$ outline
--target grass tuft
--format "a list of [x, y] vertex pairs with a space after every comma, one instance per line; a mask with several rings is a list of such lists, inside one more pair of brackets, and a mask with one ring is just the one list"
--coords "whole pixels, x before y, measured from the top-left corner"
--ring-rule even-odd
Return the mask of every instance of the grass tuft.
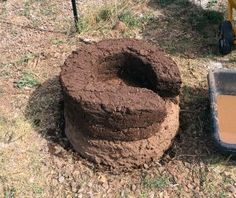
[[120, 21], [124, 22], [127, 26], [127, 27], [131, 28], [140, 27], [141, 23], [140, 17], [139, 19], [138, 17], [134, 15], [134, 13], [129, 10], [125, 10], [124, 12], [120, 14], [118, 18], [119, 18]]
[[[142, 4], [137, 7], [138, 8], [134, 7], [138, 4], [133, 1], [123, 1], [117, 2], [112, 2], [108, 4], [107, 3], [92, 9], [90, 7], [82, 11], [77, 25], [79, 34], [91, 32], [94, 34], [102, 34], [104, 35], [113, 29], [114, 25], [117, 21], [122, 21], [127, 27], [126, 31], [127, 35], [130, 34], [135, 33], [135, 31], [140, 29], [148, 22], [153, 19], [154, 15], [150, 11], [146, 12], [146, 11], [142, 12], [140, 8]], [[132, 10], [129, 8], [132, 7]]]
[[106, 21], [110, 20], [113, 14], [113, 13], [112, 9], [108, 7], [105, 7], [101, 9], [98, 13], [97, 19], [98, 23], [100, 21]]
[[15, 82], [17, 88], [22, 88], [26, 87], [33, 88], [39, 85], [39, 82], [38, 81], [32, 73], [23, 73], [23, 74], [19, 80]]
[[163, 175], [163, 176], [153, 178], [145, 177], [142, 183], [142, 184], [144, 188], [154, 189], [158, 188], [156, 189], [163, 189], [169, 186], [170, 182], [170, 178], [167, 176]]

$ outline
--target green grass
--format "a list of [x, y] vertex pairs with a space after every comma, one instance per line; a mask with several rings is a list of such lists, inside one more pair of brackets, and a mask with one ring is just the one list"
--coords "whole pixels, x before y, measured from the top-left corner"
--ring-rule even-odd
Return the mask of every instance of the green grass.
[[133, 12], [129, 10], [126, 10], [118, 16], [119, 20], [123, 22], [127, 25], [127, 27], [131, 28], [140, 27], [141, 23], [141, 21], [139, 17], [137, 16], [135, 16]]
[[22, 65], [28, 63], [28, 61], [29, 61], [37, 57], [37, 55], [32, 53], [28, 53], [24, 55], [17, 60], [14, 64], [14, 65], [19, 66], [17, 65]]
[[65, 43], [65, 41], [55, 38], [51, 40], [51, 43], [54, 45], [58, 45], [56, 46], [61, 45]]
[[38, 81], [32, 73], [23, 73], [23, 74], [19, 80], [15, 82], [16, 87], [18, 88], [22, 88], [26, 87], [33, 88], [39, 85], [39, 82]]
[[7, 120], [4, 116], [0, 115], [0, 126], [5, 123], [6, 123]]
[[14, 198], [15, 196], [16, 191], [15, 188], [9, 188], [11, 189], [7, 189], [4, 193], [4, 198]]
[[141, 30], [144, 25], [146, 24], [154, 18], [154, 14], [149, 10], [148, 12], [140, 12], [140, 10], [132, 10], [129, 8], [133, 6], [134, 2], [132, 1], [123, 1], [123, 0], [118, 3], [112, 3], [103, 5], [96, 8], [90, 8], [83, 12], [82, 12], [77, 25], [78, 32], [81, 34], [87, 32], [85, 33], [91, 32], [95, 33], [96, 32], [100, 34], [104, 34], [104, 35], [108, 32], [112, 31], [113, 28], [117, 21], [122, 21], [127, 27], [125, 32], [131, 33], [139, 29]]
[[34, 193], [38, 195], [42, 195], [44, 191], [44, 189], [36, 184], [34, 184], [36, 183], [32, 184], [32, 188]]
[[171, 182], [170, 179], [171, 178], [165, 175], [162, 175], [162, 176], [151, 178], [147, 177], [146, 176], [142, 182], [142, 186], [145, 188], [154, 189], [163, 189], [169, 186]]
[[114, 13], [113, 9], [108, 7], [105, 7], [101, 9], [98, 14], [97, 19], [98, 23], [100, 21], [106, 21], [110, 20], [112, 16]]
[[26, 53], [28, 54], [25, 54], [18, 59], [12, 62], [4, 63], [0, 63], [0, 68], [9, 67], [15, 66], [19, 66], [25, 64], [26, 64], [31, 60], [32, 60], [37, 57], [39, 56], [36, 54], [30, 53]]
[[148, 196], [146, 192], [142, 192], [140, 195], [140, 198], [148, 198]]
[[85, 17], [80, 17], [77, 23], [77, 28], [79, 33], [85, 32], [88, 31], [89, 27], [89, 23]]
[[30, 18], [30, 8], [31, 4], [30, 6], [31, 3], [29, 1], [25, 1], [24, 6], [24, 7], [22, 15], [28, 18], [29, 20]]
[[[45, 10], [45, 5], [41, 10], [40, 8], [40, 13], [44, 15], [44, 16], [55, 17], [58, 11], [56, 5], [54, 4], [49, 4], [52, 3], [47, 1], [43, 3], [48, 6], [47, 7]], [[42, 2], [41, 4], [43, 4]]]

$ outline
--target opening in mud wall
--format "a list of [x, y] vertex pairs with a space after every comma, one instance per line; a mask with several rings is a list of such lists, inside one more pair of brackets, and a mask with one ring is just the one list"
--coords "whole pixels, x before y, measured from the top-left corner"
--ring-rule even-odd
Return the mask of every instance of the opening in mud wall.
[[155, 74], [150, 63], [146, 62], [136, 55], [130, 53], [124, 52], [126, 53], [121, 53], [112, 55], [105, 58], [98, 65], [98, 73], [97, 71], [99, 81], [107, 81], [118, 80], [122, 81], [129, 86], [131, 86], [145, 88], [155, 91], [157, 82], [157, 79]]

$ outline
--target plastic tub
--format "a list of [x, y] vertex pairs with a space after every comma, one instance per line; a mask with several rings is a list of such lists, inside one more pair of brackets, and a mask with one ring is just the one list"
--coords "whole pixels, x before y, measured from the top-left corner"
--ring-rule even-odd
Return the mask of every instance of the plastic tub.
[[[227, 95], [236, 96], [236, 70], [230, 69], [215, 69], [217, 70], [210, 71], [208, 76], [209, 92], [210, 97], [211, 109], [213, 125], [213, 138], [216, 144], [221, 151], [225, 152], [229, 152], [233, 154], [236, 154], [236, 140], [234, 144], [230, 143], [226, 143], [220, 139], [220, 134], [219, 121], [217, 107], [217, 96], [222, 95]], [[236, 127], [235, 129], [235, 137], [236, 135]], [[231, 108], [236, 108], [236, 106], [234, 107]], [[235, 116], [235, 120], [236, 122], [236, 118]]]

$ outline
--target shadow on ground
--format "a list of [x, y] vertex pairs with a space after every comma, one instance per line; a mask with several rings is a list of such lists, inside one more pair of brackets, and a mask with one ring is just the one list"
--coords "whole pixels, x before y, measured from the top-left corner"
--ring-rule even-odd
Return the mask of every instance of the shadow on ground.
[[54, 78], [48, 80], [39, 86], [31, 95], [28, 102], [25, 113], [26, 118], [31, 122], [37, 132], [43, 137], [47, 139], [49, 143], [49, 147], [55, 145], [53, 144], [58, 144], [67, 150], [71, 149], [70, 145], [65, 135], [64, 130], [63, 104], [63, 98], [59, 81], [59, 77], [55, 76]]
[[[194, 88], [185, 86], [182, 89], [180, 97], [180, 105], [181, 109], [180, 116], [180, 125], [179, 132], [174, 140], [171, 148], [166, 152], [166, 156], [171, 159], [173, 158], [189, 162], [194, 161], [201, 161], [206, 158], [210, 157], [215, 151], [215, 147], [212, 141], [211, 135], [212, 133], [210, 112], [208, 96], [208, 90], [201, 88]], [[163, 160], [166, 158], [164, 156]]]
[[[183, 87], [181, 95], [180, 131], [174, 140], [171, 147], [164, 156], [161, 161], [164, 164], [171, 160], [175, 159], [191, 163], [196, 163], [196, 161], [203, 161], [210, 164], [219, 162], [218, 158], [221, 160], [227, 159], [228, 155], [224, 157], [217, 153], [211, 139], [211, 131], [210, 114], [207, 89], [188, 87]], [[51, 145], [59, 145], [68, 150], [72, 149], [64, 133], [63, 104], [63, 99], [58, 75], [57, 76], [45, 82], [32, 93], [27, 106], [25, 114], [35, 128], [35, 130], [48, 140], [49, 150]]]
[[192, 3], [188, 0], [153, 0], [149, 2], [149, 6], [155, 10], [156, 12], [160, 11], [159, 16], [150, 21], [145, 28], [143, 34], [144, 38], [152, 40], [160, 45], [160, 47], [170, 54], [175, 55], [186, 56], [191, 58], [198, 57], [204, 57], [209, 56], [213, 54], [218, 54], [218, 48], [217, 44], [218, 40], [218, 30], [219, 24], [223, 21], [224, 17], [224, 13], [223, 6], [219, 6], [220, 12], [208, 9], [209, 10], [204, 10], [203, 8]]

